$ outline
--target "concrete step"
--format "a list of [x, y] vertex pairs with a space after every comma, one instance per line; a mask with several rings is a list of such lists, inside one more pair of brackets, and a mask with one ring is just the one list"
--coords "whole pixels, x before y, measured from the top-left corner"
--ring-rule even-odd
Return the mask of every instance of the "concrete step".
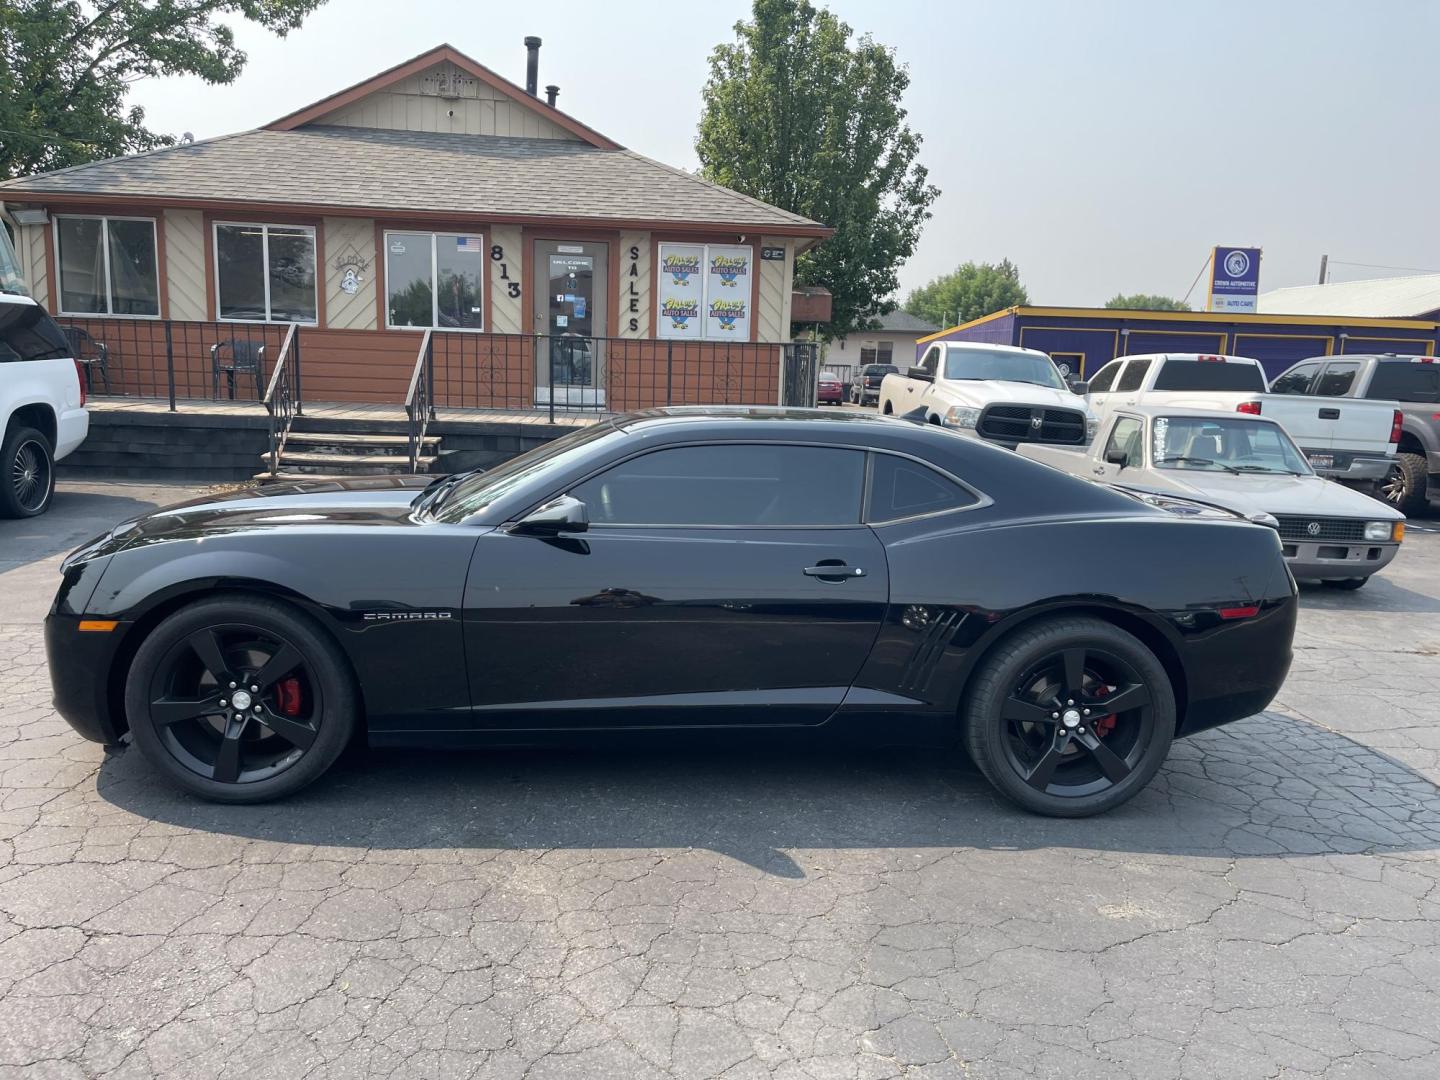
[[[334, 471], [344, 471], [353, 474], [361, 472], [375, 473], [395, 469], [409, 472], [410, 460], [407, 454], [354, 454], [296, 451], [288, 449], [281, 452], [279, 459], [281, 465], [328, 468]], [[434, 455], [422, 455], [417, 460], [417, 467], [423, 472], [438, 459]], [[270, 457], [268, 453], [260, 455], [262, 462], [268, 463]]]

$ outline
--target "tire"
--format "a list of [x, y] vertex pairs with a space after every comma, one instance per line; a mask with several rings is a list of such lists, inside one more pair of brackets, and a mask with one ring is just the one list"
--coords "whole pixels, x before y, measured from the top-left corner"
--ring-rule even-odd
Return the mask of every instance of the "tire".
[[[1054, 817], [1083, 817], [1105, 812], [1131, 799], [1149, 783], [1167, 756], [1175, 732], [1176, 710], [1171, 680], [1155, 655], [1138, 639], [1111, 624], [1092, 618], [1063, 616], [1029, 627], [1002, 641], [973, 674], [963, 708], [963, 745], [978, 768], [1002, 795], [1027, 811]], [[1122, 698], [1131, 706], [1096, 716], [1106, 698]]]
[[30, 427], [18, 426], [6, 435], [0, 448], [0, 517], [23, 518], [38, 516], [49, 508], [54, 492], [54, 460], [51, 445], [43, 433]]
[[1427, 488], [1427, 461], [1424, 455], [1410, 453], [1400, 453], [1388, 476], [1379, 485], [1378, 495], [1383, 500], [1406, 514], [1413, 514], [1426, 508], [1428, 503]]
[[[150, 764], [177, 786], [216, 803], [258, 803], [288, 796], [313, 782], [330, 767], [349, 742], [356, 728], [358, 696], [350, 669], [338, 647], [312, 619], [286, 605], [261, 598], [219, 598], [186, 606], [162, 621], [139, 646], [127, 676], [125, 704], [133, 740]], [[236, 713], [231, 687], [249, 698]]]
[[1328, 587], [1340, 590], [1352, 591], [1360, 589], [1368, 582], [1368, 578], [1363, 577], [1359, 578], [1337, 579], [1323, 579], [1322, 584]]

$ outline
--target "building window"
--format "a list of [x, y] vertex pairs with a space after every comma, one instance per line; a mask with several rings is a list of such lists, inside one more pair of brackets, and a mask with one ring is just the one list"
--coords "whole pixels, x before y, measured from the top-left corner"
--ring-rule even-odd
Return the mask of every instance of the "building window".
[[876, 363], [883, 364], [893, 364], [893, 342], [868, 340], [861, 343], [860, 356], [861, 365]]
[[392, 328], [430, 328], [464, 330], [483, 330], [483, 275], [485, 264], [485, 248], [481, 234], [410, 232], [386, 232], [385, 239], [387, 306], [387, 325]]
[[218, 318], [226, 320], [316, 323], [317, 319], [315, 230], [307, 226], [280, 226], [238, 223], [215, 224], [216, 293]]
[[56, 216], [55, 229], [60, 282], [59, 309], [63, 313], [157, 317], [160, 312], [156, 229], [154, 219], [140, 218]]
[[750, 341], [753, 248], [729, 245], [659, 244], [657, 336], [666, 339]]

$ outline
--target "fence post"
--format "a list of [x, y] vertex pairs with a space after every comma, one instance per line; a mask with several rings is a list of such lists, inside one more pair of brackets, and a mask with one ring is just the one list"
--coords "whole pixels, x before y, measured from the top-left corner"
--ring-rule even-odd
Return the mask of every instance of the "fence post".
[[[433, 334], [427, 341], [427, 350], [425, 367], [426, 377], [426, 384], [429, 421], [436, 421], [435, 397], [434, 358], [434, 339]], [[449, 342], [447, 338], [447, 360]]]
[[555, 421], [555, 373], [554, 366], [555, 360], [553, 343], [547, 334], [545, 338], [548, 358], [549, 402], [549, 423], [553, 425]]
[[303, 398], [301, 352], [301, 329], [297, 324], [293, 341], [294, 353], [295, 415], [299, 416], [303, 415]]
[[666, 402], [667, 408], [673, 404], [673, 340], [667, 340]]
[[176, 397], [173, 358], [172, 325], [171, 320], [165, 320], [165, 336], [167, 367], [168, 399], [169, 411], [176, 412]]

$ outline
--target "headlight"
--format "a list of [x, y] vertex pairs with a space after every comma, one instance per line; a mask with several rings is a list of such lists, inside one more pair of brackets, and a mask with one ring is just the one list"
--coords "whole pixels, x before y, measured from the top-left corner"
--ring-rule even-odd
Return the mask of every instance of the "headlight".
[[1098, 430], [1099, 422], [1097, 418], [1087, 418], [1086, 423], [1086, 438], [1087, 442], [1093, 441], [1094, 437]]
[[1392, 523], [1380, 521], [1366, 522], [1364, 530], [1364, 538], [1368, 541], [1381, 541], [1390, 540], [1392, 536]]
[[1269, 513], [1261, 512], [1248, 516], [1249, 521], [1266, 526], [1273, 529], [1279, 530], [1279, 523], [1277, 518]]
[[981, 410], [976, 408], [953, 406], [945, 411], [942, 422], [947, 426], [974, 429], [977, 425]]

